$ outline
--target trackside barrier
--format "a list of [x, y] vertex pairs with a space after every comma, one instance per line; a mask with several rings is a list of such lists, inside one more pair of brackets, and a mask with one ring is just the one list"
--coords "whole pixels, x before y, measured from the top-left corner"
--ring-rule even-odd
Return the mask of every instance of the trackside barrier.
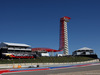
[[34, 68], [22, 69], [10, 69], [6, 70], [8, 69], [2, 70], [0, 70], [0, 74], [6, 73], [19, 72], [34, 71], [46, 70], [55, 69], [65, 68], [76, 67], [80, 67], [87, 66], [96, 65], [100, 65], [100, 63], [93, 63], [91, 64], [83, 64], [75, 65], [63, 66], [50, 67], [46, 67], [38, 68]]
[[0, 68], [28, 68], [30, 66], [39, 65], [41, 67], [46, 67], [44, 66], [48, 67], [54, 65], [52, 66], [57, 65], [68, 65], [79, 64], [92, 63], [99, 62], [99, 59], [95, 59], [95, 60], [86, 61], [82, 62], [75, 62], [61, 63], [27, 63], [13, 64], [0, 64]]

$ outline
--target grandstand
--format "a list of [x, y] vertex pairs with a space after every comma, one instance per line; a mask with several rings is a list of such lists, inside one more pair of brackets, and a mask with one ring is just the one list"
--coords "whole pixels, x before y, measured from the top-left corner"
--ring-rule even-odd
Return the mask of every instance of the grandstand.
[[[1, 43], [0, 44], [0, 58], [9, 58], [7, 57], [13, 58], [27, 58], [31, 56], [32, 56], [31, 50], [31, 46], [26, 44], [14, 43], [3, 42]], [[27, 56], [28, 57], [26, 57], [26, 56]]]

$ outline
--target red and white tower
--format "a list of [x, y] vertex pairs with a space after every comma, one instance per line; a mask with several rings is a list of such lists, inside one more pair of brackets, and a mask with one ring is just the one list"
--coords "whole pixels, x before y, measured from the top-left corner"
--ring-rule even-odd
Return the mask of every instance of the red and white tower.
[[64, 54], [68, 55], [68, 39], [67, 26], [67, 21], [68, 23], [70, 18], [71, 19], [70, 17], [65, 16], [61, 18], [60, 19], [60, 43], [59, 50], [63, 50]]

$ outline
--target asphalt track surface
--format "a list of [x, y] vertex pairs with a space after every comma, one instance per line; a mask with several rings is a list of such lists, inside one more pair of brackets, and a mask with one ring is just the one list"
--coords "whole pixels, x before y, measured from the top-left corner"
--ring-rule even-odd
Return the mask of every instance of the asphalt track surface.
[[14, 73], [2, 74], [3, 75], [44, 75], [53, 74], [66, 73], [66, 74], [72, 72], [76, 72], [87, 71], [96, 70], [100, 70], [100, 65], [94, 65], [90, 66], [82, 67], [68, 68], [59, 69], [47, 70], [37, 71], [23, 72]]

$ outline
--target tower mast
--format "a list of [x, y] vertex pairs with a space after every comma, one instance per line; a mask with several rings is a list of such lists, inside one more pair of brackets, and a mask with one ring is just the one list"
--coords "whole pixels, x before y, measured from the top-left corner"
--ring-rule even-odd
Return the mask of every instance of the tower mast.
[[71, 19], [70, 17], [65, 16], [61, 18], [60, 19], [60, 43], [59, 50], [63, 50], [64, 54], [68, 55], [69, 54], [68, 51], [68, 39], [67, 26], [67, 21], [68, 23], [70, 18]]

